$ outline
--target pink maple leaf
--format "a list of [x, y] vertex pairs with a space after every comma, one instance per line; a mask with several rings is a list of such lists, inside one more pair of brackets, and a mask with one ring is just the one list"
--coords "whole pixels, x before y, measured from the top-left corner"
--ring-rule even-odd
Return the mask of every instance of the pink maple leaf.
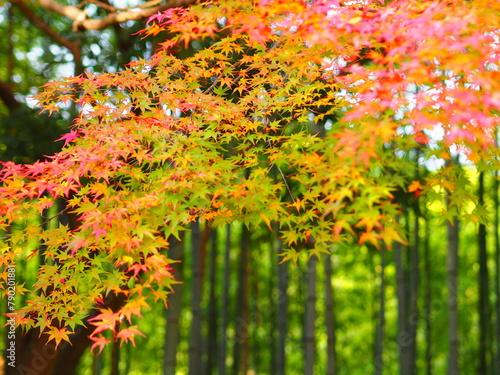
[[140, 335], [144, 337], [147, 337], [135, 327], [138, 327], [136, 326], [131, 326], [131, 327], [121, 330], [116, 336], [116, 337], [121, 339], [122, 340], [121, 344], [124, 342], [131, 341], [135, 347], [135, 343], [134, 339], [135, 335]]
[[79, 249], [84, 247], [88, 245], [88, 244], [87, 240], [82, 236], [80, 235], [76, 235], [72, 238], [74, 239], [68, 243], [67, 246], [68, 249], [71, 249], [71, 255], [73, 256], [76, 252]]
[[107, 232], [106, 230], [98, 226], [98, 223], [94, 223], [93, 226], [93, 232], [92, 232], [95, 236], [97, 241], [101, 236], [106, 236]]
[[91, 347], [92, 352], [96, 347], [99, 349], [98, 354], [101, 354], [102, 351], [106, 345], [107, 344], [111, 342], [111, 341], [100, 335], [95, 337], [90, 337], [91, 340], [95, 342], [94, 343]]
[[67, 133], [60, 138], [55, 141], [65, 140], [64, 146], [78, 138], [79, 134], [78, 131], [72, 130], [68, 133]]

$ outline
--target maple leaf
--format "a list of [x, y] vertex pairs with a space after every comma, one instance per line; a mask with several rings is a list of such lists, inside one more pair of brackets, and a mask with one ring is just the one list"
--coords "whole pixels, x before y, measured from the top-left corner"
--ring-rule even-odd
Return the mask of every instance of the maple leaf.
[[335, 221], [335, 223], [333, 229], [334, 238], [339, 240], [341, 232], [345, 230], [346, 230], [351, 233], [350, 234], [354, 236], [355, 234], [354, 230], [353, 230], [351, 225], [349, 223], [342, 219]]
[[144, 307], [149, 307], [146, 301], [145, 297], [140, 296], [142, 297], [134, 298], [133, 300], [129, 300], [121, 309], [120, 311], [120, 315], [126, 317], [130, 324], [132, 320], [132, 315], [136, 315], [137, 316], [142, 317], [141, 313], [141, 309], [144, 305]]
[[71, 344], [71, 342], [68, 336], [68, 334], [73, 334], [74, 332], [69, 331], [64, 327], [62, 328], [52, 327], [48, 330], [50, 331], [44, 333], [49, 335], [49, 337], [48, 342], [52, 340], [55, 340], [56, 344], [56, 349], [62, 340], [63, 340]]
[[371, 242], [378, 250], [380, 248], [379, 239], [380, 237], [376, 232], [372, 231], [365, 231], [360, 234], [358, 243], [361, 245], [367, 242]]
[[51, 198], [47, 197], [43, 197], [39, 199], [38, 204], [40, 214], [46, 209], [52, 207], [53, 203], [54, 205], [54, 200]]
[[458, 126], [453, 126], [450, 130], [448, 135], [446, 139], [451, 144], [456, 142], [460, 140], [464, 140], [468, 141], [472, 143], [476, 140], [475, 133], [469, 129]]
[[41, 197], [45, 191], [49, 192], [50, 194], [54, 193], [56, 187], [59, 187], [59, 184], [47, 181], [44, 179], [39, 179], [31, 183], [34, 187], [32, 194], [38, 196], [36, 197]]
[[68, 133], [67, 133], [60, 138], [55, 141], [59, 141], [64, 140], [65, 142], [63, 147], [67, 145], [69, 143], [73, 141], [78, 138], [79, 134], [79, 132], [75, 130], [72, 130]]
[[280, 262], [280, 263], [284, 263], [285, 261], [292, 260], [293, 264], [295, 265], [299, 259], [304, 258], [304, 253], [291, 249], [277, 255], [283, 257], [283, 258]]
[[420, 181], [416, 180], [415, 180], [407, 187], [408, 192], [412, 192], [414, 193], [416, 198], [418, 198], [421, 194], [423, 187]]
[[129, 272], [133, 272], [133, 276], [134, 278], [141, 272], [146, 272], [148, 269], [147, 265], [136, 263], [129, 267], [127, 271]]
[[111, 340], [106, 339], [104, 336], [100, 335], [96, 336], [91, 336], [90, 339], [94, 342], [91, 347], [91, 351], [92, 351], [96, 348], [99, 348], [98, 355], [101, 354], [102, 351], [107, 344], [111, 343]]
[[72, 240], [67, 244], [67, 248], [71, 250], [71, 255], [73, 256], [79, 249], [88, 246], [88, 242], [83, 235], [74, 235]]
[[385, 227], [381, 234], [381, 237], [387, 246], [389, 250], [392, 249], [393, 244], [395, 241], [400, 243], [406, 246], [408, 245], [408, 243], [404, 238], [401, 233], [401, 230], [396, 230], [395, 228], [389, 227]]
[[425, 144], [429, 143], [429, 139], [430, 140], [428, 136], [422, 132], [418, 134], [414, 138], [416, 142], [420, 143]]
[[96, 316], [87, 320], [96, 327], [92, 333], [93, 336], [103, 331], [108, 330], [115, 332], [116, 324], [120, 319], [119, 314], [112, 311], [112, 310], [108, 308], [106, 309], [101, 309], [101, 313]]
[[131, 341], [134, 347], [135, 345], [135, 340], [134, 342], [135, 335], [139, 335], [145, 337], [146, 337], [144, 334], [137, 329], [137, 326], [131, 326], [131, 327], [124, 329], [120, 331], [116, 334], [116, 337], [121, 339], [122, 341], [120, 345], [124, 342]]
[[97, 241], [101, 236], [106, 236], [107, 232], [106, 230], [101, 227], [100, 227], [98, 223], [94, 223], [92, 232], [95, 236]]
[[260, 216], [262, 219], [264, 221], [271, 232], [273, 231], [271, 224], [271, 222], [267, 216], [266, 216], [262, 213], [260, 213]]

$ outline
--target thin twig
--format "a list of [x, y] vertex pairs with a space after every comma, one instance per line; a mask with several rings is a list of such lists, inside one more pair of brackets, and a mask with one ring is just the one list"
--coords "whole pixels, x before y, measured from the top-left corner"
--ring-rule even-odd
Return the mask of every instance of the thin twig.
[[288, 184], [286, 178], [281, 170], [276, 164], [272, 164], [269, 168], [268, 171], [270, 171], [274, 165], [278, 170], [279, 172], [282, 177], [283, 181], [284, 182], [288, 192], [292, 200], [292, 202], [295, 202], [295, 197], [294, 197]]
[[41, 223], [41, 225], [45, 225], [46, 224], [50, 221], [57, 217], [61, 214], [68, 210], [70, 207], [67, 206], [67, 207], [62, 210], [53, 216], [48, 218], [47, 217], [45, 221]]

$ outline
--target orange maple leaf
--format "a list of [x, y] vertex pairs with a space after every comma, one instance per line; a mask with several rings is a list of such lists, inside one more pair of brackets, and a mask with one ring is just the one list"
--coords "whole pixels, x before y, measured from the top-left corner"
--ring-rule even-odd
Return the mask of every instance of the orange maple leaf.
[[68, 334], [71, 334], [75, 332], [68, 331], [65, 327], [59, 329], [56, 327], [51, 327], [49, 331], [44, 333], [49, 335], [49, 337], [48, 342], [52, 340], [55, 340], [56, 344], [56, 349], [62, 340], [66, 341], [71, 344]]
[[92, 325], [96, 326], [95, 330], [92, 333], [92, 335], [96, 335], [96, 334], [109, 329], [110, 330], [115, 331], [115, 327], [120, 318], [118, 314], [114, 312], [110, 309], [101, 309], [102, 313], [88, 320]]
[[131, 327], [121, 330], [116, 336], [116, 337], [122, 339], [121, 344], [124, 342], [131, 341], [135, 347], [135, 343], [134, 339], [135, 335], [140, 335], [144, 337], [146, 337], [144, 334], [137, 329], [137, 326], [131, 326]]
[[423, 188], [423, 186], [420, 181], [416, 180], [414, 180], [408, 187], [408, 192], [413, 192], [417, 198], [419, 197]]

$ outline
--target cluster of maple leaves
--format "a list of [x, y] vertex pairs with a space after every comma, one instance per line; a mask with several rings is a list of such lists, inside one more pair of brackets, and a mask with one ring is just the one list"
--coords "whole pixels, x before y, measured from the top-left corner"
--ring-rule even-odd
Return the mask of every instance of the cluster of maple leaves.
[[[498, 148], [494, 145], [500, 104], [499, 25], [500, 4], [495, 0], [401, 1], [370, 1], [232, 0], [201, 4], [188, 9], [174, 9], [152, 16], [143, 35], [168, 35], [159, 52], [150, 59], [135, 61], [120, 73], [89, 74], [46, 84], [37, 98], [43, 111], [59, 111], [67, 101], [76, 103], [81, 109], [60, 153], [31, 165], [4, 164], [0, 174], [0, 228], [8, 234], [0, 258], [0, 267], [36, 254], [45, 258], [27, 305], [19, 308], [19, 323], [28, 328], [38, 327], [58, 343], [83, 321], [88, 310], [98, 307], [102, 313], [92, 318], [94, 347], [101, 348], [109, 341], [103, 333], [112, 331], [116, 339], [131, 340], [139, 332], [133, 321], [153, 299], [166, 302], [173, 280], [168, 255], [169, 236], [177, 236], [195, 219], [217, 226], [238, 220], [248, 226], [278, 222], [285, 247], [284, 260], [327, 252], [332, 242], [355, 236], [360, 244], [369, 242], [378, 247], [405, 240], [397, 222], [401, 202], [395, 199], [395, 191], [407, 191], [423, 198], [448, 192], [461, 203], [468, 187], [458, 182], [453, 156], [458, 153], [482, 168], [498, 168]], [[78, 226], [60, 224], [43, 226], [33, 219], [60, 203], [65, 202], [50, 222], [67, 213], [77, 217]], [[448, 161], [425, 181], [414, 181], [415, 170], [434, 158]], [[172, 51], [196, 40], [213, 40], [190, 57], [179, 60]], [[107, 293], [124, 294], [128, 302], [116, 312], [98, 303]], [[33, 251], [26, 252], [26, 237], [40, 245]], [[420, 160], [411, 159], [417, 149]]]

